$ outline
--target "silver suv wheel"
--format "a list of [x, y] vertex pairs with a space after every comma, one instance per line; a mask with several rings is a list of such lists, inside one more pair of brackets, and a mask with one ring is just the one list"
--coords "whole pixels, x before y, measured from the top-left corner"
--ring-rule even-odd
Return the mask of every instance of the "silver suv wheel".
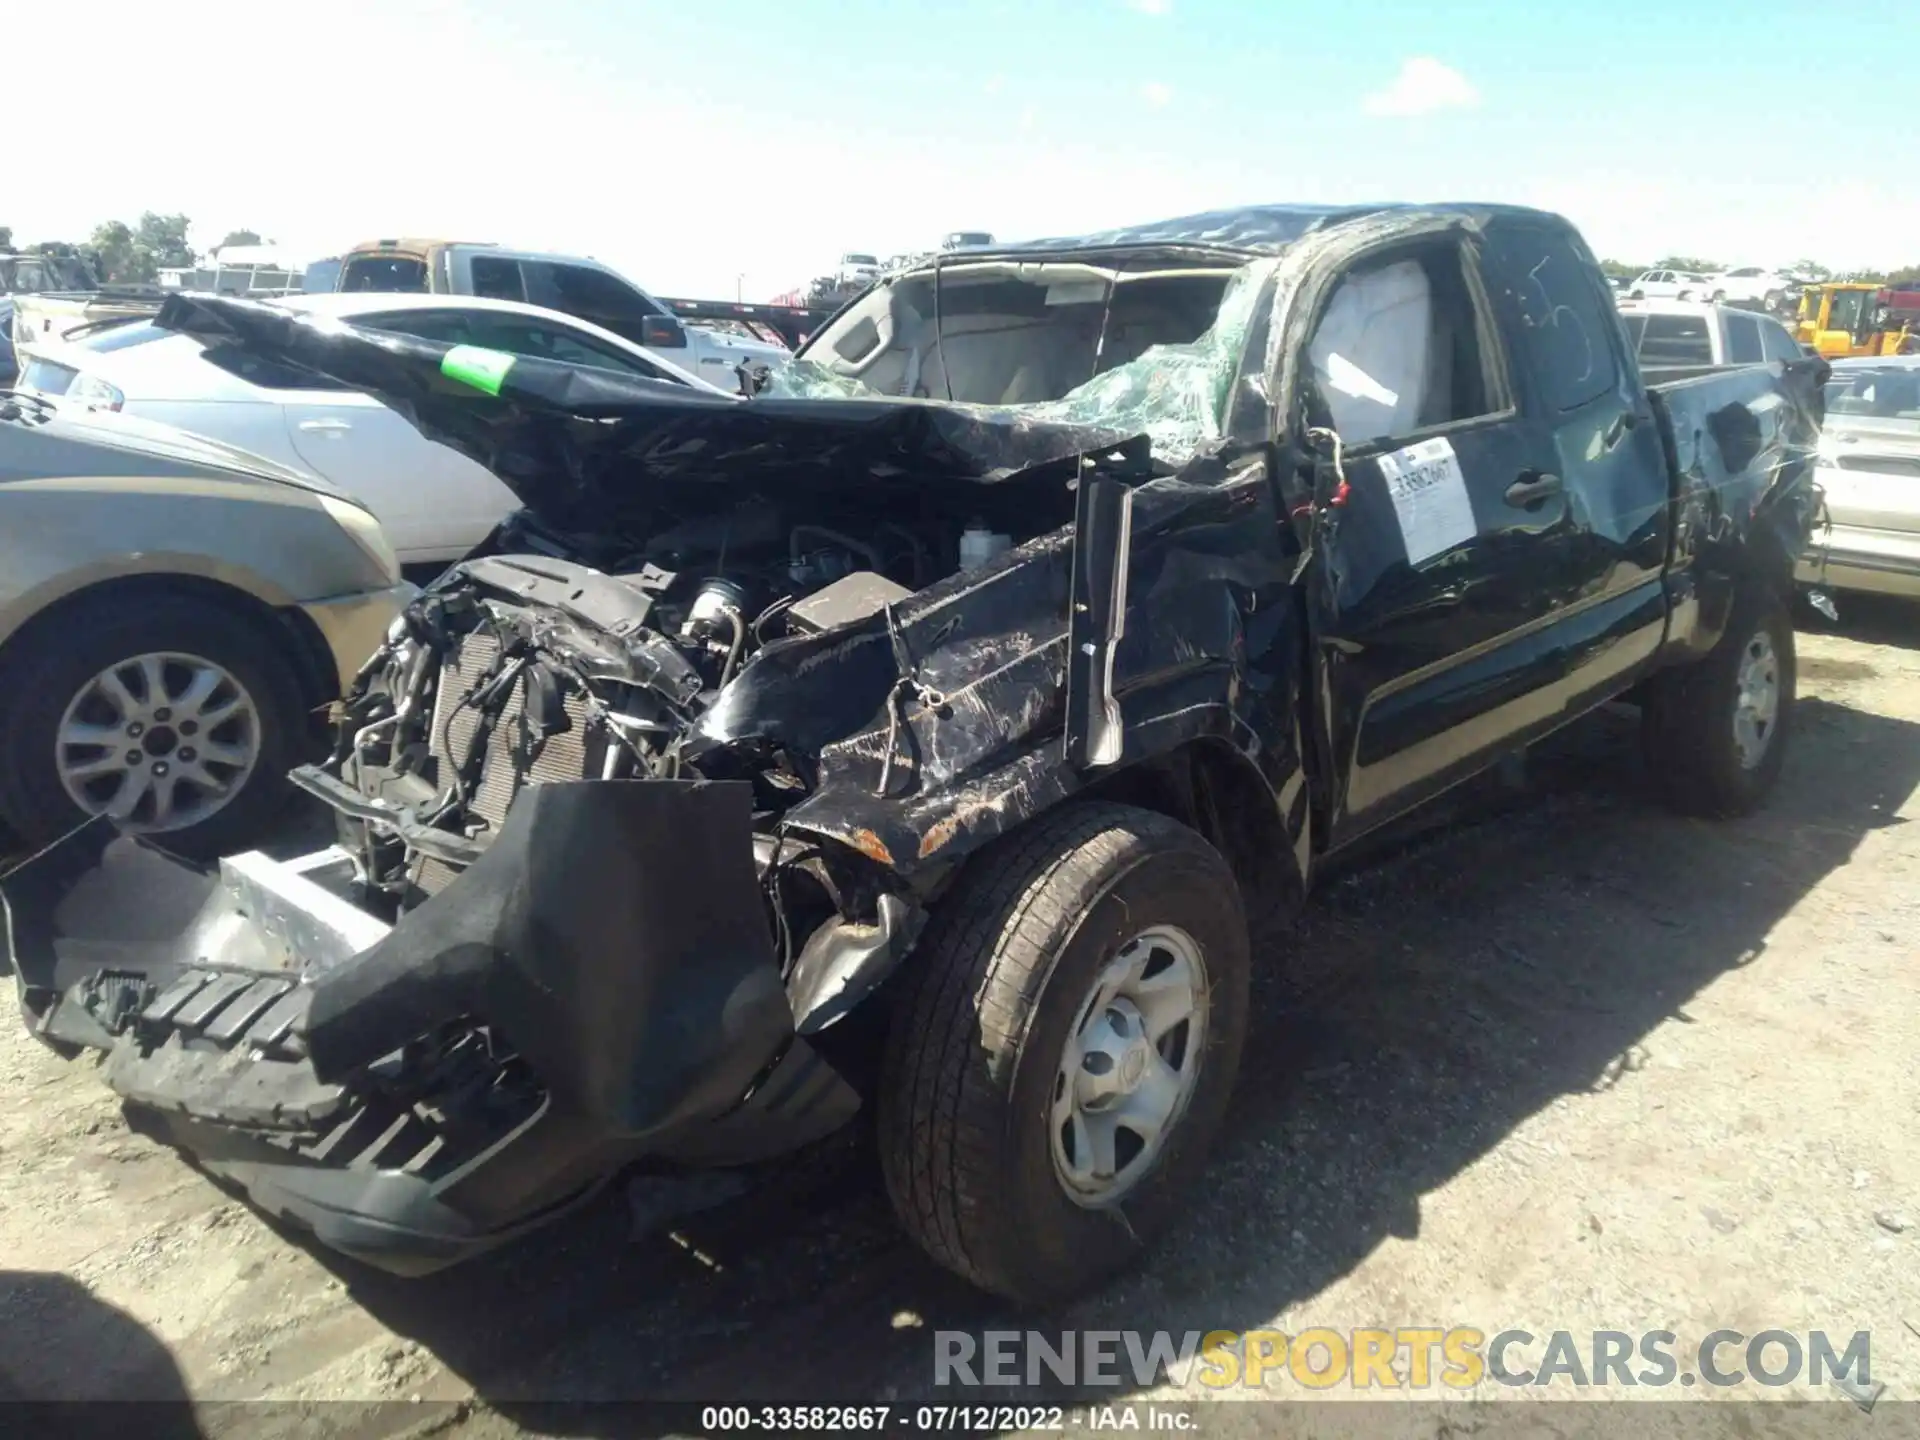
[[242, 790], [257, 764], [261, 748], [261, 723], [254, 699], [231, 673], [205, 658], [178, 652], [158, 652], [133, 656], [98, 673], [67, 704], [56, 733], [55, 766], [65, 792], [86, 814], [112, 816], [128, 832], [162, 832], [194, 825], [219, 812]]

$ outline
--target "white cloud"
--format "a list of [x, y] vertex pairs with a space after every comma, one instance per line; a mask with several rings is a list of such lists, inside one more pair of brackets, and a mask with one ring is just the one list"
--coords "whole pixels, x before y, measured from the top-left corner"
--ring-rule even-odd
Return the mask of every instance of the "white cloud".
[[1424, 115], [1447, 109], [1476, 107], [1481, 100], [1477, 88], [1462, 74], [1432, 57], [1418, 56], [1406, 59], [1391, 83], [1363, 98], [1363, 109], [1367, 115], [1382, 117], [1407, 117]]
[[990, 96], [999, 94], [1004, 88], [1005, 83], [1004, 76], [995, 75], [988, 78], [984, 85], [985, 93]]
[[1152, 16], [1164, 16], [1171, 12], [1172, 0], [1126, 0], [1127, 7], [1140, 14]]
[[1149, 105], [1156, 109], [1164, 108], [1172, 101], [1174, 92], [1170, 86], [1162, 82], [1148, 82], [1142, 89], [1142, 95]]

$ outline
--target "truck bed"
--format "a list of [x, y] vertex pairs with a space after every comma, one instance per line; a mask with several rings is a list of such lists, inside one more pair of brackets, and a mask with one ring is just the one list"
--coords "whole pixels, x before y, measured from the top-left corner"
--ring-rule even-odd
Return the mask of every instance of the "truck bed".
[[1674, 367], [1684, 373], [1644, 371], [1672, 477], [1676, 554], [1700, 554], [1724, 540], [1746, 546], [1767, 533], [1789, 566], [1799, 553], [1819, 502], [1814, 487], [1801, 483], [1814, 461], [1812, 441], [1824, 417], [1824, 384], [1832, 370], [1824, 359], [1813, 357], [1798, 361], [1714, 367]]
[[[1712, 433], [1731, 460], [1735, 456], [1728, 443], [1737, 438], [1735, 428], [1745, 424], [1734, 411], [1743, 412], [1757, 421], [1762, 454], [1779, 435], [1783, 405], [1810, 412], [1815, 422], [1824, 419], [1824, 384], [1831, 371], [1828, 362], [1816, 356], [1797, 361], [1715, 366], [1644, 367], [1642, 373], [1664, 431], [1675, 437], [1698, 437], [1702, 432]], [[1669, 457], [1684, 461], [1684, 454]]]

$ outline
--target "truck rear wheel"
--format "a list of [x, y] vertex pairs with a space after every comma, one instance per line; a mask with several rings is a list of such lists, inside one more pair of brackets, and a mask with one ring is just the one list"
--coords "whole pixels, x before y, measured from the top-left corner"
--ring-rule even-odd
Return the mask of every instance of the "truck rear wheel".
[[1685, 814], [1728, 818], [1752, 811], [1779, 778], [1789, 740], [1795, 695], [1794, 634], [1785, 602], [1772, 591], [1749, 585], [1737, 595], [1726, 633], [1708, 656], [1695, 664], [1656, 676], [1647, 689], [1642, 718], [1643, 752], [1668, 801]]
[[1195, 832], [1154, 812], [1103, 803], [1070, 807], [1039, 819], [975, 859], [932, 918], [898, 995], [883, 1067], [877, 1118], [885, 1183], [904, 1226], [935, 1260], [983, 1288], [1022, 1303], [1044, 1304], [1087, 1290], [1130, 1263], [1174, 1219], [1224, 1117], [1245, 1036], [1249, 946], [1238, 887], [1224, 859]]

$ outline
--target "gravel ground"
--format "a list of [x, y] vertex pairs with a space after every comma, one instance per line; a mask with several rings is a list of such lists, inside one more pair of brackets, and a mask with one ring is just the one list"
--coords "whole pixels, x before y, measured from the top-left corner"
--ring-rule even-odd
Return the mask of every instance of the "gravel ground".
[[[208, 1431], [381, 1435], [436, 1427], [467, 1436], [597, 1428], [591, 1419], [556, 1420], [539, 1402], [631, 1398], [867, 1400], [925, 1392], [935, 1328], [1217, 1329], [1472, 1325], [1483, 1329], [1677, 1331], [1682, 1348], [1714, 1329], [1871, 1331], [1873, 1376], [1888, 1387], [1872, 1417], [1841, 1400], [1817, 1413], [1892, 1429], [1920, 1393], [1920, 979], [1914, 964], [1920, 881], [1920, 610], [1858, 603], [1840, 634], [1802, 634], [1800, 730], [1777, 799], [1758, 817], [1720, 826], [1671, 818], [1644, 793], [1628, 713], [1605, 712], [1532, 759], [1519, 790], [1487, 786], [1435, 825], [1326, 887], [1301, 920], [1291, 951], [1319, 988], [1311, 1004], [1288, 1004], [1291, 983], [1262, 984], [1234, 1121], [1186, 1226], [1137, 1274], [1065, 1313], [1016, 1321], [926, 1264], [894, 1231], [867, 1158], [855, 1147], [826, 1153], [672, 1234], [636, 1236], [630, 1197], [616, 1191], [572, 1221], [492, 1257], [423, 1281], [398, 1281], [301, 1248], [166, 1151], [131, 1133], [86, 1062], [64, 1065], [24, 1036], [6, 998], [0, 1036], [0, 1396], [362, 1402], [204, 1411]], [[1807, 1415], [1757, 1423], [1748, 1407], [1692, 1405], [1707, 1434], [1804, 1433]], [[1798, 1385], [1773, 1396], [1835, 1399]]]

